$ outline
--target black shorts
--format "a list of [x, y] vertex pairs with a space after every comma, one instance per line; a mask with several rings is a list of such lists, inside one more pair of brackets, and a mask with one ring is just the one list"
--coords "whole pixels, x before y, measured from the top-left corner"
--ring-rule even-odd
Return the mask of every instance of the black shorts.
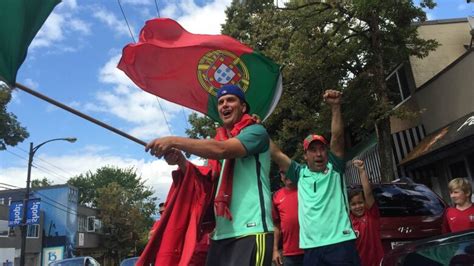
[[219, 240], [211, 240], [210, 248], [207, 255], [206, 266], [271, 266], [272, 261], [273, 241], [273, 233], [271, 232], [242, 237]]

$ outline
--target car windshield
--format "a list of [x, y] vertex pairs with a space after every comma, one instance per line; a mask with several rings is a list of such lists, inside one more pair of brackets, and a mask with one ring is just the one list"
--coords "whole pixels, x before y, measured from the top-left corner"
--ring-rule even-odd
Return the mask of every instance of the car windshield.
[[421, 216], [441, 215], [444, 210], [444, 206], [440, 199], [430, 190], [424, 186], [420, 185], [400, 184], [388, 184], [386, 185], [378, 186], [373, 189], [374, 194], [379, 207], [381, 217]]
[[134, 258], [125, 259], [125, 260], [121, 262], [120, 266], [134, 266], [138, 260], [138, 257], [134, 257]]
[[54, 262], [49, 264], [49, 266], [83, 266], [84, 264], [84, 258], [78, 258], [76, 259], [66, 259], [68, 260]]

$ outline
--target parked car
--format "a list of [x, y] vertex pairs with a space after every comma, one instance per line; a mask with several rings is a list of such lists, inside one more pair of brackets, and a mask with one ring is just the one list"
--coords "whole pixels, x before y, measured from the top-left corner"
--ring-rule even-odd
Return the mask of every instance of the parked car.
[[94, 258], [87, 256], [83, 257], [78, 257], [65, 259], [49, 263], [49, 266], [100, 266], [100, 265]]
[[404, 179], [395, 181], [391, 183], [372, 184], [374, 196], [380, 211], [381, 234], [382, 242], [385, 252], [387, 252], [396, 247], [412, 241], [441, 234], [441, 228], [443, 216], [446, 205], [442, 199], [425, 185], [421, 184], [415, 183], [409, 179]]
[[120, 266], [135, 266], [136, 262], [138, 261], [139, 257], [131, 257], [133, 258], [128, 258], [121, 261]]
[[398, 265], [402, 266], [406, 265], [429, 266], [454, 265], [474, 265], [474, 230], [468, 230], [462, 232], [446, 234], [417, 241], [406, 244], [400, 247], [396, 248], [385, 254], [381, 263], [382, 266], [393, 266]]

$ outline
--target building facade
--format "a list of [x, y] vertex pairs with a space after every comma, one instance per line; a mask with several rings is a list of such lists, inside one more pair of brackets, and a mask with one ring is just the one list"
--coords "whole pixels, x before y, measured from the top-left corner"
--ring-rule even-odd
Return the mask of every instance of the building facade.
[[[40, 225], [28, 226], [28, 236], [26, 242], [26, 248], [25, 252], [26, 256], [25, 265], [47, 265], [49, 262], [82, 255], [87, 255], [96, 254], [100, 246], [100, 221], [96, 218], [97, 214], [97, 210], [78, 205], [78, 189], [69, 185], [56, 185], [47, 187], [33, 188], [31, 191], [30, 198], [37, 198], [41, 199], [40, 216]], [[11, 202], [23, 200], [25, 189], [0, 190], [0, 231], [2, 234], [0, 237], [0, 262], [15, 261], [15, 265], [19, 264], [21, 245], [21, 233], [19, 227], [8, 227], [9, 213], [9, 206]]]
[[[448, 201], [447, 183], [454, 177], [466, 177], [472, 180], [474, 173], [474, 51], [472, 46], [474, 18], [463, 18], [431, 21], [427, 21], [419, 26], [418, 32], [421, 37], [427, 39], [435, 39], [439, 42], [440, 46], [423, 59], [413, 57], [406, 62], [398, 66], [387, 78], [387, 86], [394, 91], [398, 88], [399, 94], [398, 104], [395, 108], [404, 107], [418, 114], [413, 120], [402, 120], [395, 117], [391, 117], [393, 160], [397, 177], [409, 177], [432, 188], [439, 195]], [[375, 182], [380, 181], [379, 161], [376, 141], [370, 139], [364, 142], [357, 156], [366, 158], [370, 174]], [[357, 172], [349, 164], [346, 171], [349, 184], [358, 182]]]

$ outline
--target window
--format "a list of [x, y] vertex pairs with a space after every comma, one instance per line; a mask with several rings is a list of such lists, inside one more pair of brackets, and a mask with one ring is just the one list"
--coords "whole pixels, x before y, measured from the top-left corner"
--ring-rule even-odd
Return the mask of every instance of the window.
[[404, 65], [400, 64], [392, 73], [390, 73], [386, 79], [387, 88], [389, 92], [388, 93], [389, 100], [393, 102], [394, 105], [397, 105], [409, 97], [410, 95], [409, 85]]
[[37, 225], [28, 225], [27, 228], [27, 238], [38, 238], [39, 236], [39, 225], [35, 224]]
[[78, 232], [86, 232], [87, 230], [87, 217], [85, 216], [78, 216]]
[[87, 232], [101, 232], [102, 224], [101, 220], [95, 218], [95, 216], [88, 216], [86, 220], [85, 228]]
[[2, 205], [6, 204], [3, 202], [6, 200], [4, 198], [0, 198], [0, 204]]
[[0, 220], [0, 237], [8, 237], [9, 235], [9, 230], [8, 221], [6, 220]]
[[90, 216], [88, 217], [87, 218], [87, 232], [94, 232], [95, 230], [95, 218], [94, 216]]

